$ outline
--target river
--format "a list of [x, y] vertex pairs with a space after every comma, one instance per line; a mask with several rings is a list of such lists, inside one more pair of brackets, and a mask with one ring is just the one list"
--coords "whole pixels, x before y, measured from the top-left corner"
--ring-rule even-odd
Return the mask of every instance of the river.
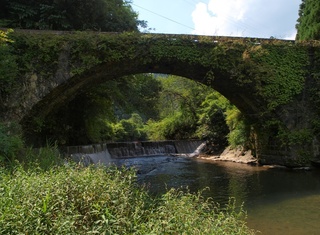
[[117, 160], [118, 164], [125, 165], [129, 167], [133, 166], [137, 168], [138, 176], [138, 182], [145, 185], [151, 193], [163, 193], [166, 189], [173, 188], [187, 187], [193, 192], [207, 188], [202, 194], [206, 197], [212, 197], [214, 201], [223, 206], [227, 203], [230, 197], [235, 198], [238, 205], [243, 203], [244, 207], [248, 214], [247, 223], [250, 228], [260, 231], [261, 234], [274, 235], [287, 234], [292, 235], [311, 234], [320, 234], [320, 170], [307, 171], [303, 170], [273, 169], [269, 168], [229, 162], [209, 162], [209, 161], [167, 156], [121, 159]]

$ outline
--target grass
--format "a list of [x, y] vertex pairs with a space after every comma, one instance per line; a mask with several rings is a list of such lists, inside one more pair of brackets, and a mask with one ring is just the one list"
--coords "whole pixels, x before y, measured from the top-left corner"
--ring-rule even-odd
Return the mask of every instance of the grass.
[[232, 202], [227, 210], [221, 210], [210, 201], [202, 199], [201, 194], [192, 194], [173, 189], [158, 197], [151, 197], [146, 190], [137, 184], [135, 172], [130, 169], [118, 169], [114, 167], [107, 167], [97, 166], [85, 167], [73, 164], [53, 166], [43, 169], [36, 159], [35, 164], [18, 164], [10, 169], [0, 168], [0, 234], [220, 234], [254, 234], [246, 226], [243, 220], [245, 215], [242, 210], [236, 211]]

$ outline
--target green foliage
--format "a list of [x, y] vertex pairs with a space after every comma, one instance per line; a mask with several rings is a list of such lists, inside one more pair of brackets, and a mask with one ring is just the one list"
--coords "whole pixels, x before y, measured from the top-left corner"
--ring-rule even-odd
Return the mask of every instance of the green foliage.
[[[277, 43], [258, 45], [234, 41], [228, 44], [223, 42], [216, 45], [212, 42], [202, 45], [208, 48], [212, 46], [212, 50], [199, 50], [195, 41], [188, 38], [179, 37], [174, 40], [166, 37], [134, 34], [129, 33], [123, 34], [99, 34], [94, 35], [82, 32], [55, 36], [45, 33], [40, 36], [28, 36], [16, 33], [14, 51], [28, 51], [19, 58], [18, 65], [21, 70], [29, 71], [33, 67], [38, 74], [43, 74], [43, 79], [49, 79], [57, 68], [60, 52], [64, 50], [70, 50], [71, 75], [80, 75], [94, 67], [105, 62], [112, 63], [123, 60], [141, 60], [142, 64], [148, 63], [150, 58], [154, 58], [154, 63], [164, 57], [169, 61], [172, 55], [172, 61], [178, 60], [183, 61], [185, 49], [192, 50], [190, 54], [195, 55], [201, 52], [201, 57], [188, 57], [187, 64], [198, 64], [212, 68], [203, 82], [211, 85], [218, 73], [231, 78], [235, 83], [249, 90], [253, 89], [257, 91], [258, 98], [262, 97], [269, 104], [261, 104], [271, 110], [289, 101], [300, 92], [304, 84], [305, 69], [301, 64], [308, 64], [308, 49], [300, 45], [291, 45], [287, 43]], [[145, 45], [150, 51], [149, 57], [137, 57], [137, 53], [144, 49]], [[176, 46], [180, 48], [177, 52], [173, 50]]]
[[[57, 111], [55, 115], [47, 119], [42, 131], [50, 140], [56, 140], [61, 144], [77, 144], [98, 143], [112, 140], [117, 141], [144, 140], [148, 139], [155, 140], [204, 138], [209, 139], [221, 146], [225, 146], [228, 129], [224, 120], [224, 112], [229, 103], [220, 95], [204, 85], [179, 77], [172, 76], [155, 78], [146, 74], [119, 78], [100, 85], [94, 86], [89, 90], [76, 96], [74, 100]], [[141, 117], [140, 121], [131, 119], [132, 112]]]
[[196, 132], [198, 125], [198, 113], [200, 109], [200, 106], [203, 100], [212, 90], [204, 85], [198, 83], [181, 77], [173, 76], [159, 77], [163, 88], [159, 100], [158, 106], [160, 113], [160, 119], [158, 124], [154, 121], [149, 121], [148, 124], [147, 129], [151, 139], [189, 139], [197, 137]]
[[55, 167], [45, 171], [35, 168], [25, 170], [18, 165], [12, 173], [2, 168], [0, 170], [0, 234], [102, 234], [217, 234], [254, 234], [244, 223], [245, 214], [242, 209], [235, 209], [234, 204], [230, 203], [225, 210], [220, 209], [211, 200], [206, 200], [199, 194], [184, 193], [178, 190], [170, 190], [162, 196], [153, 198], [143, 189], [136, 184], [136, 176], [132, 170], [98, 167], [65, 166]]
[[93, 1], [77, 0], [71, 0], [67, 1], [59, 0], [44, 0], [46, 1], [34, 0], [27, 1], [19, 0], [3, 0], [2, 7], [0, 11], [0, 22], [2, 27], [6, 27], [48, 30], [93, 30], [117, 32], [122, 31], [137, 31], [138, 25], [146, 23], [137, 19], [137, 13], [133, 11], [129, 1], [121, 0], [97, 0]]
[[165, 114], [164, 115], [172, 113], [172, 111], [177, 110], [185, 111], [191, 115], [195, 114], [202, 100], [208, 93], [212, 91], [209, 87], [205, 86], [202, 84], [182, 77], [174, 76], [169, 76], [164, 78], [160, 79], [163, 88], [160, 99], [161, 99], [161, 104], [160, 109], [163, 110], [161, 115]]
[[161, 119], [161, 121], [156, 121], [152, 119], [149, 119], [146, 123], [145, 129], [149, 140], [159, 141], [160, 140], [166, 140], [165, 134], [167, 129], [166, 119]]
[[304, 86], [306, 73], [305, 66], [309, 65], [308, 51], [301, 45], [277, 45], [273, 44], [272, 46], [268, 45], [261, 46], [261, 45], [251, 47], [246, 50], [243, 55], [244, 62], [242, 66], [244, 66], [244, 71], [242, 71], [242, 76], [247, 74], [247, 85], [254, 84], [253, 89], [257, 90], [259, 95], [266, 101], [266, 111], [270, 112], [282, 105], [287, 104], [292, 101], [296, 96], [300, 94]]
[[31, 148], [33, 147], [26, 148], [21, 151], [19, 155], [15, 156], [14, 161], [11, 165], [11, 167], [16, 167], [17, 165], [22, 167], [26, 170], [33, 169], [31, 170], [36, 169], [40, 171], [48, 171], [54, 167], [58, 166], [63, 164], [63, 160], [60, 154], [57, 146], [48, 143], [47, 146], [39, 148]]
[[300, 5], [299, 14], [299, 18], [298, 18], [296, 27], [297, 31], [296, 39], [299, 40], [319, 40], [320, 38], [320, 5], [319, 1], [315, 0], [302, 0], [302, 2]]
[[[94, 80], [80, 80], [87, 84], [81, 87], [81, 92], [74, 87], [67, 91], [73, 94], [77, 93], [75, 99], [54, 114], [46, 115], [51, 111], [49, 106], [47, 112], [34, 118], [39, 120], [44, 138], [59, 140], [59, 144], [75, 144], [75, 140], [79, 140], [78, 144], [110, 140], [114, 134], [113, 124], [124, 119], [116, 128], [120, 136], [127, 136], [123, 126], [135, 131], [135, 128], [126, 123], [132, 113], [138, 113], [144, 123], [151, 118], [145, 130], [155, 139], [176, 138], [183, 139], [196, 138], [222, 139], [226, 132], [223, 122], [225, 108], [217, 108], [219, 104], [209, 101], [206, 106], [201, 106], [212, 91], [208, 88], [190, 81], [172, 77], [156, 80], [147, 76], [130, 76], [117, 78], [131, 70], [138, 71], [145, 65], [148, 70], [154, 65], [175, 62], [176, 67], [196, 64], [208, 72], [201, 82], [213, 87], [217, 84], [235, 84], [233, 88], [243, 89], [251, 95], [252, 101], [245, 102], [228, 93], [228, 87], [222, 87], [221, 91], [237, 105], [247, 105], [255, 111], [257, 106], [260, 113], [255, 113], [255, 118], [260, 122], [264, 122], [275, 115], [281, 107], [290, 103], [300, 95], [305, 85], [306, 69], [303, 65], [309, 66], [308, 47], [301, 44], [274, 41], [262, 42], [247, 41], [247, 39], [224, 39], [218, 38], [215, 42], [213, 38], [184, 36], [174, 38], [166, 35], [142, 35], [134, 33], [112, 34], [90, 34], [86, 32], [68, 33], [56, 35], [49, 32], [37, 35], [16, 32], [10, 36], [16, 43], [8, 45], [20, 71], [16, 77], [20, 78], [19, 84], [23, 84], [22, 80], [28, 75], [38, 81], [54, 79], [62, 55], [69, 59], [69, 66], [65, 72], [71, 76], [76, 75], [72, 79], [92, 78]], [[110, 66], [129, 61], [137, 63], [135, 67], [124, 71], [120, 70], [106, 78], [95, 77], [94, 73], [105, 65]], [[101, 85], [101, 79], [111, 79]], [[196, 77], [192, 71], [190, 71], [190, 77]], [[156, 135], [157, 129], [162, 131]], [[93, 84], [100, 84], [94, 88]], [[151, 107], [150, 112], [146, 111]]]
[[88, 136], [88, 139], [90, 143], [98, 143], [105, 142], [109, 141], [113, 139], [115, 134], [114, 129], [112, 123], [105, 118], [94, 116], [91, 117], [91, 119], [89, 115], [89, 119], [86, 119], [85, 124], [86, 135]]
[[10, 50], [11, 56], [15, 56], [18, 69], [16, 73], [15, 79], [15, 83], [21, 83], [21, 80], [25, 79], [26, 74], [30, 73], [32, 75], [36, 76], [36, 78], [42, 79], [49, 80], [57, 70], [60, 53], [63, 49], [62, 49], [66, 42], [66, 38], [60, 37], [55, 37], [49, 33], [49, 34], [44, 33], [40, 38], [35, 35], [25, 35], [20, 32], [15, 32], [10, 35], [10, 39], [15, 42], [10, 44]]
[[224, 148], [227, 144], [227, 140], [226, 138], [229, 132], [229, 128], [226, 124], [226, 117], [225, 112], [230, 106], [230, 102], [224, 97], [216, 91], [212, 91], [209, 95], [207, 95], [205, 99], [202, 103], [200, 109], [198, 113], [199, 119], [199, 126], [197, 132], [198, 138], [203, 138], [213, 143], [216, 147], [220, 149]]
[[235, 106], [232, 106], [231, 108], [226, 111], [226, 123], [230, 129], [230, 133], [228, 135], [228, 139], [229, 145], [233, 148], [240, 146], [244, 147], [245, 149], [249, 149], [251, 145], [250, 144], [250, 127], [241, 113]]
[[[13, 42], [9, 37], [9, 33], [13, 32], [11, 31], [13, 30], [4, 31], [0, 30], [0, 100], [11, 91], [15, 80], [18, 73], [18, 66], [16, 62], [16, 56], [12, 53], [12, 49], [10, 48], [9, 44]], [[0, 108], [1, 110], [2, 106], [0, 103]]]
[[10, 29], [6, 31], [0, 30], [0, 45], [4, 44], [8, 42], [13, 42], [8, 36], [9, 32], [10, 33], [14, 31], [11, 29]]
[[[303, 96], [308, 95], [308, 83], [314, 83], [309, 78], [307, 68], [310, 68], [314, 61], [310, 60], [310, 52], [306, 44], [291, 44], [283, 45], [279, 44], [261, 45], [254, 46], [247, 50], [243, 55], [244, 61], [252, 81], [251, 84], [264, 101], [266, 106], [259, 112], [260, 120], [260, 124], [265, 127], [264, 130], [265, 133], [260, 133], [260, 137], [268, 133], [269, 137], [268, 144], [274, 148], [283, 149], [283, 152], [297, 148], [302, 145], [311, 147], [311, 129], [305, 128], [309, 134], [307, 139], [302, 128], [297, 135], [297, 131], [292, 125], [290, 128], [280, 121], [280, 119], [277, 115], [295, 102], [300, 103]], [[239, 132], [243, 136], [252, 136], [250, 129], [245, 128]], [[301, 125], [298, 120], [295, 125]], [[267, 143], [260, 143], [261, 147]], [[274, 113], [278, 113], [275, 118]], [[302, 112], [297, 108], [298, 112]], [[229, 137], [232, 137], [232, 132]], [[272, 123], [268, 128], [267, 126]]]
[[20, 133], [22, 132], [21, 131], [18, 125], [13, 123], [12, 124], [8, 124], [0, 123], [0, 165], [1, 167], [2, 163], [8, 162], [12, 162], [14, 159], [19, 153], [23, 147], [23, 142]]
[[4, 166], [8, 168], [13, 168], [18, 164], [22, 166], [26, 169], [36, 167], [43, 170], [47, 170], [52, 167], [62, 163], [62, 160], [59, 153], [57, 146], [53, 145], [47, 144], [47, 146], [42, 148], [36, 149], [30, 147], [28, 148], [24, 147], [24, 142], [21, 135], [21, 129], [19, 125], [14, 123], [9, 123], [5, 124], [0, 122], [0, 167]]
[[163, 85], [163, 89], [160, 98], [159, 106], [161, 111], [159, 121], [149, 120], [146, 127], [147, 132], [150, 139], [158, 140], [171, 139], [189, 139], [196, 138], [205, 139], [214, 145], [215, 150], [220, 150], [227, 146], [227, 141], [234, 147], [240, 145], [247, 148], [250, 142], [250, 132], [248, 132], [249, 127], [238, 109], [231, 105], [228, 100], [217, 92], [209, 88], [195, 82], [178, 77], [170, 76], [168, 77], [160, 78]]
[[148, 134], [149, 139], [154, 140], [176, 140], [189, 139], [196, 138], [195, 134], [196, 126], [195, 126], [197, 121], [190, 117], [186, 116], [181, 112], [176, 112], [155, 122], [154, 120], [149, 120], [147, 123], [146, 130]]
[[319, 139], [320, 135], [320, 122], [319, 118], [320, 114], [320, 69], [318, 65], [319, 65], [320, 61], [320, 51], [318, 48], [313, 50], [313, 63], [311, 69], [311, 75], [313, 79], [312, 87], [310, 89], [310, 97], [311, 101], [314, 105], [312, 106], [314, 113], [315, 111], [315, 115], [312, 119], [310, 125], [311, 123], [311, 128], [312, 132], [317, 139]]
[[295, 146], [302, 145], [306, 143], [311, 143], [313, 139], [313, 137], [312, 133], [310, 129], [305, 128], [289, 131], [285, 129], [281, 128], [277, 137], [279, 137], [281, 141], [282, 139], [282, 144], [285, 146]]
[[144, 124], [142, 118], [137, 113], [133, 113], [129, 119], [123, 119], [119, 122], [113, 125], [113, 134], [114, 132], [113, 140], [118, 141], [129, 141], [146, 140], [146, 134], [144, 130]]
[[[56, 141], [60, 144], [65, 144], [72, 145], [104, 142], [114, 140], [120, 141], [139, 140], [146, 139], [145, 132], [141, 126], [141, 122], [144, 123], [150, 118], [158, 118], [158, 113], [157, 104], [160, 90], [161, 90], [160, 82], [148, 74], [142, 74], [129, 76], [111, 80], [107, 82], [92, 87], [86, 91], [77, 95], [72, 101], [64, 105], [53, 114], [47, 117], [42, 130], [42, 134], [51, 140]], [[141, 120], [131, 119], [137, 115]]]
[[156, 119], [159, 115], [158, 106], [159, 98], [162, 87], [160, 81], [156, 79], [153, 75], [149, 74], [136, 74], [138, 75], [126, 76], [109, 82], [104, 86], [108, 87], [108, 93], [111, 98], [116, 110], [116, 115], [118, 119], [129, 118], [132, 113], [137, 113], [142, 117], [143, 121], [145, 121], [150, 118]]
[[213, 204], [211, 200], [204, 200], [200, 193], [196, 194], [185, 193], [171, 189], [160, 198], [160, 205], [153, 212], [150, 216], [150, 220], [148, 221], [148, 225], [151, 230], [152, 231], [146, 230], [146, 233], [157, 234], [178, 234], [176, 233], [188, 234], [253, 234], [253, 231], [247, 230], [244, 224], [238, 224], [238, 220], [242, 218], [243, 219], [245, 215], [240, 208], [240, 211], [235, 208], [234, 202], [230, 201], [225, 210], [223, 211], [217, 206]]

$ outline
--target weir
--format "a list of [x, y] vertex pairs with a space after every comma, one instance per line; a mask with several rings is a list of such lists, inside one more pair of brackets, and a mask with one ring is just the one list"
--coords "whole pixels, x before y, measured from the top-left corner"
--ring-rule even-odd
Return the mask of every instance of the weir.
[[86, 166], [92, 164], [100, 164], [107, 165], [113, 162], [113, 159], [130, 158], [136, 157], [159, 156], [176, 154], [181, 155], [190, 156], [194, 156], [200, 153], [199, 151], [199, 147], [204, 145], [203, 141], [197, 140], [192, 140], [188, 141], [184, 140], [185, 141], [159, 141], [155, 142], [151, 141], [133, 142], [122, 142], [108, 143], [98, 144], [79, 146], [73, 146], [61, 147], [60, 150], [65, 157], [70, 157], [73, 161], [82, 163]]

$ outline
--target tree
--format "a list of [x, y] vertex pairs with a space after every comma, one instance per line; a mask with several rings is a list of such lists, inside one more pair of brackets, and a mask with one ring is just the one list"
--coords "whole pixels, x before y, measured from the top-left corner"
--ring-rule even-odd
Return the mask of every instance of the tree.
[[185, 78], [174, 76], [168, 76], [159, 78], [163, 86], [159, 102], [159, 108], [160, 116], [159, 120], [149, 120], [146, 127], [148, 135], [151, 139], [161, 140], [166, 139], [191, 139], [196, 138], [205, 139], [212, 143], [217, 148], [224, 148], [227, 144], [227, 137], [229, 130], [225, 120], [225, 115], [224, 113], [230, 104], [224, 97], [207, 86]]
[[[207, 94], [212, 91], [210, 88], [194, 81], [185, 78], [174, 76], [160, 78], [163, 88], [159, 102], [159, 107], [161, 120], [162, 124], [161, 123], [162, 138], [167, 139], [185, 139], [196, 138], [196, 132], [198, 124], [198, 113], [200, 106]], [[157, 127], [154, 122], [149, 122], [153, 127]]]
[[113, 125], [113, 129], [114, 135], [113, 140], [118, 141], [129, 141], [146, 140], [146, 134], [144, 130], [144, 124], [142, 118], [137, 113], [133, 113], [129, 119], [123, 119], [119, 122]]
[[124, 0], [46, 0], [1, 0], [0, 19], [0, 27], [25, 28], [29, 29], [64, 30], [86, 30], [109, 31], [119, 32], [124, 31], [137, 31], [139, 25], [146, 27], [145, 22], [138, 20], [138, 14], [131, 9], [130, 1]]
[[320, 38], [320, 4], [319, 0], [302, 0], [302, 3], [300, 4], [299, 17], [297, 21], [296, 27], [297, 31], [296, 40], [319, 40]]
[[226, 111], [232, 106], [228, 100], [216, 91], [211, 92], [205, 99], [201, 104], [198, 116], [199, 116], [199, 126], [197, 131], [198, 135], [205, 139], [212, 144], [214, 152], [215, 151], [224, 149], [227, 145], [228, 141], [227, 142], [227, 137], [229, 133], [229, 129], [226, 120]]

